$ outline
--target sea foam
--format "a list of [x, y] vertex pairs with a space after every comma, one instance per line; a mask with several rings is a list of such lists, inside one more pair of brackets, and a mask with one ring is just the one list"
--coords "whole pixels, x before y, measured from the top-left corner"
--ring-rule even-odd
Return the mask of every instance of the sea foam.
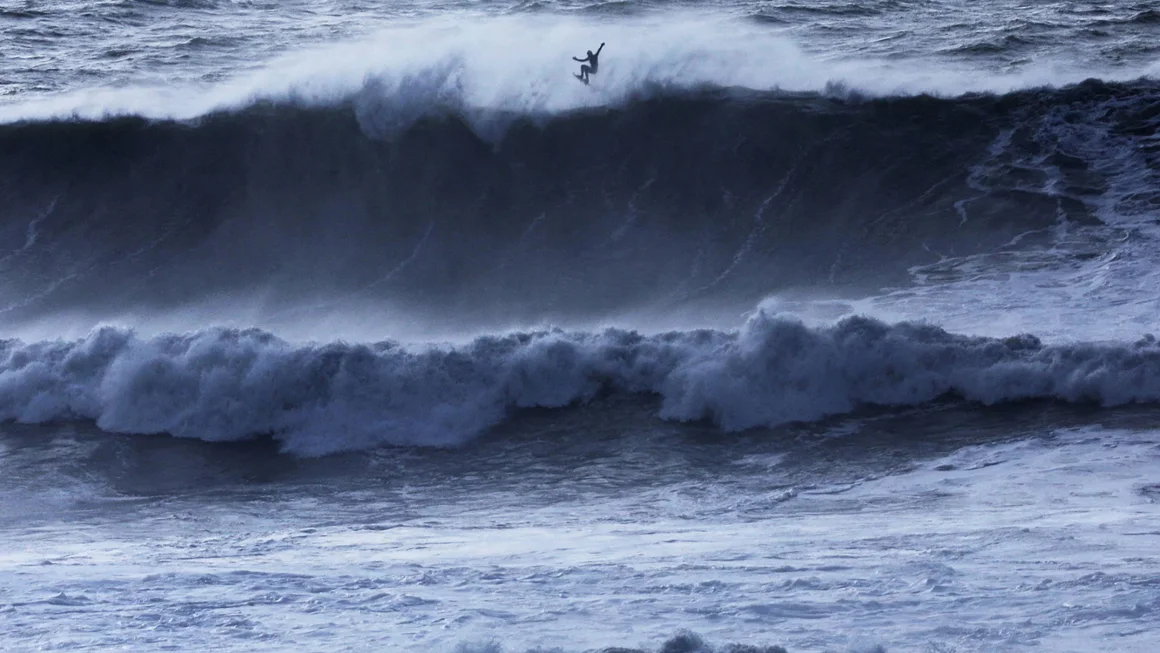
[[[444, 111], [553, 115], [572, 110], [619, 105], [655, 89], [696, 89], [704, 86], [878, 96], [928, 94], [952, 96], [978, 92], [1005, 93], [1022, 89], [1073, 84], [1092, 77], [1110, 81], [1134, 79], [1156, 73], [1154, 69], [1097, 69], [1069, 62], [1042, 61], [1010, 73], [949, 63], [836, 58], [808, 53], [783, 32], [750, 20], [690, 10], [638, 16], [524, 15], [400, 19], [388, 27], [326, 45], [312, 45], [282, 55], [229, 78], [209, 84], [130, 85], [116, 88], [89, 88], [0, 106], [0, 122], [69, 118], [99, 119], [130, 114], [152, 119], [192, 119], [217, 111], [238, 110], [260, 103], [290, 103], [302, 106], [331, 106], [352, 100], [386, 102], [398, 113]], [[579, 68], [571, 58], [597, 46], [605, 41], [599, 75], [589, 87], [570, 78]]]
[[1045, 345], [1030, 334], [1003, 339], [955, 335], [930, 324], [889, 324], [863, 317], [848, 318], [830, 326], [811, 328], [795, 320], [759, 312], [737, 331], [696, 330], [650, 335], [616, 329], [590, 333], [553, 330], [482, 337], [461, 346], [408, 347], [395, 342], [295, 345], [260, 330], [209, 329], [185, 334], [143, 337], [123, 328], [104, 327], [79, 340], [29, 343], [6, 341], [0, 348], [0, 418], [29, 423], [88, 418], [110, 433], [160, 433], [220, 442], [271, 433], [291, 453], [308, 456], [394, 445], [451, 446], [480, 435], [522, 407], [557, 408], [585, 402], [604, 392], [660, 396], [660, 418], [679, 421], [710, 420], [726, 432], [814, 420], [868, 406], [912, 406], [950, 395], [986, 405], [1039, 398], [1110, 406], [1160, 400], [1160, 345], [1150, 336], [1129, 344], [1082, 343]]

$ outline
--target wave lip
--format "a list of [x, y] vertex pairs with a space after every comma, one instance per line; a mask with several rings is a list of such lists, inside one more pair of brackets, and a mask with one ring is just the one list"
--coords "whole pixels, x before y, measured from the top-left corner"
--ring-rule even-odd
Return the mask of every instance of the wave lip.
[[553, 330], [482, 337], [461, 347], [408, 348], [397, 343], [293, 345], [263, 331], [216, 329], [146, 339], [127, 329], [104, 327], [79, 340], [30, 343], [6, 340], [0, 347], [0, 418], [29, 423], [92, 418], [102, 430], [125, 433], [162, 433], [220, 442], [271, 433], [292, 454], [311, 456], [391, 445], [449, 446], [465, 442], [504, 420], [513, 410], [532, 407], [556, 408], [582, 403], [604, 392], [660, 396], [660, 418], [679, 421], [710, 420], [727, 432], [814, 420], [868, 406], [912, 406], [951, 396], [988, 405], [1036, 398], [1109, 406], [1160, 401], [1160, 346], [1151, 335], [1133, 344], [1079, 343], [1047, 346], [1031, 335], [1000, 339], [956, 335], [930, 325], [849, 318], [829, 327], [810, 328], [795, 320], [759, 312], [739, 331], [698, 330], [651, 335], [616, 329], [588, 333]]
[[[1073, 63], [1078, 57], [1039, 60], [1014, 70], [1000, 71], [935, 55], [910, 58], [902, 67], [893, 59], [817, 57], [783, 34], [761, 23], [780, 20], [778, 14], [745, 19], [716, 12], [684, 10], [611, 19], [605, 16], [515, 14], [462, 20], [458, 15], [400, 20], [361, 37], [291, 51], [222, 79], [215, 68], [212, 83], [139, 80], [125, 87], [77, 87], [47, 95], [31, 94], [15, 102], [0, 103], [0, 123], [82, 118], [95, 121], [128, 116], [159, 120], [192, 120], [225, 111], [236, 111], [264, 104], [294, 104], [305, 107], [336, 106], [355, 98], [369, 85], [406, 104], [421, 103], [426, 98], [449, 99], [470, 110], [550, 117], [575, 110], [621, 106], [651, 87], [692, 90], [708, 86], [743, 88], [756, 91], [824, 92], [836, 86], [875, 98], [932, 94], [950, 98], [973, 93], [1006, 93], [1045, 87], [1063, 87], [1091, 78], [1125, 81], [1156, 74], [1156, 66], [1148, 62], [1124, 66]], [[608, 42], [597, 82], [588, 87], [575, 83], [572, 57], [601, 41]], [[968, 54], [991, 54], [1024, 47], [1035, 38], [1014, 33], [997, 41], [965, 46]], [[820, 12], [851, 17], [876, 10], [846, 4], [826, 7], [782, 6], [774, 14]], [[180, 48], [230, 45], [220, 37], [189, 33]], [[635, 13], [624, 3], [595, 4], [592, 14]], [[1147, 11], [1132, 20], [1146, 21]]]

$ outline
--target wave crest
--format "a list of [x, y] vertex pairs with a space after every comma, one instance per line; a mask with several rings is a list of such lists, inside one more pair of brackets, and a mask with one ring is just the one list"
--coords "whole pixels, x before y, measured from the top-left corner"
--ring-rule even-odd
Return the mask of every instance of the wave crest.
[[[620, 106], [650, 88], [693, 90], [707, 86], [743, 88], [754, 91], [822, 92], [831, 87], [848, 88], [873, 98], [929, 94], [951, 97], [972, 93], [1006, 93], [1040, 87], [1061, 87], [1094, 77], [1106, 80], [1129, 80], [1155, 72], [1155, 68], [1094, 68], [1069, 62], [1043, 61], [1010, 73], [935, 61], [910, 61], [902, 65], [890, 60], [819, 58], [803, 51], [795, 42], [755, 20], [687, 9], [620, 17], [523, 13], [510, 16], [434, 17], [399, 20], [371, 35], [287, 54], [252, 70], [212, 84], [162, 85], [79, 89], [66, 93], [0, 105], [0, 123], [74, 117], [99, 120], [114, 116], [183, 120], [270, 103], [314, 107], [339, 105], [371, 88], [414, 107], [433, 97], [476, 111], [534, 115], [555, 115], [579, 109]], [[571, 58], [600, 42], [607, 42], [600, 72], [591, 86], [581, 86], [571, 76], [577, 69]], [[599, 4], [593, 13], [606, 14], [625, 4]], [[1147, 11], [1132, 20], [1146, 21]]]
[[1152, 336], [1133, 344], [1081, 343], [1049, 346], [1028, 335], [1004, 339], [960, 336], [929, 325], [850, 318], [828, 327], [810, 328], [796, 321], [759, 312], [740, 331], [682, 331], [651, 335], [616, 329], [593, 333], [552, 330], [483, 337], [465, 345], [413, 349], [395, 343], [294, 345], [259, 330], [211, 330], [146, 338], [124, 329], [105, 327], [77, 341], [26, 343], [7, 341], [0, 345], [0, 418], [35, 423], [74, 418], [93, 419], [102, 430], [126, 433], [164, 433], [219, 442], [272, 433], [290, 453], [310, 456], [389, 445], [449, 446], [466, 442], [504, 420], [514, 410], [533, 407], [556, 408], [584, 402], [602, 393], [660, 396], [660, 418], [681, 421], [709, 420], [728, 432], [818, 419], [868, 406], [913, 406], [951, 395], [986, 405], [1041, 398], [1109, 406], [1160, 400], [1160, 346]]

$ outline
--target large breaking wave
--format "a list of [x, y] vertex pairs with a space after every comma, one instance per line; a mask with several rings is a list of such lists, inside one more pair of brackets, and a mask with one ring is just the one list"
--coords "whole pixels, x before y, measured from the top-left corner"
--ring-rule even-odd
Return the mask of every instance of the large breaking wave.
[[954, 335], [934, 326], [850, 318], [830, 327], [809, 328], [797, 321], [759, 313], [738, 331], [683, 331], [652, 335], [616, 329], [587, 333], [556, 330], [484, 337], [459, 347], [408, 348], [393, 342], [295, 346], [262, 331], [213, 329], [182, 335], [141, 337], [126, 329], [103, 328], [80, 340], [30, 343], [6, 341], [0, 345], [0, 419], [36, 423], [79, 418], [94, 420], [102, 430], [127, 433], [166, 433], [221, 442], [270, 433], [295, 455], [317, 455], [389, 445], [454, 445], [475, 438], [520, 408], [569, 406], [608, 393], [660, 397], [660, 418], [683, 421], [708, 420], [729, 431], [815, 420], [866, 406], [912, 406], [951, 396], [985, 404], [1041, 399], [1109, 405], [1160, 401], [1160, 347], [1152, 336], [1133, 344], [1043, 344], [1030, 335], [999, 339]]
[[[1160, 85], [1149, 79], [948, 95], [868, 93], [806, 79], [796, 93], [762, 84], [763, 66], [730, 70], [721, 44], [694, 43], [666, 69], [644, 43], [631, 67], [605, 71], [617, 93], [591, 96], [577, 83], [537, 100], [535, 78], [516, 71], [481, 86], [478, 71], [442, 50], [394, 71], [224, 101], [214, 96], [187, 112], [98, 106], [81, 117], [7, 107], [0, 114], [0, 325], [10, 334], [39, 323], [41, 335], [0, 345], [0, 418], [35, 423], [89, 418], [108, 431], [229, 440], [272, 434], [292, 453], [314, 455], [393, 444], [450, 445], [471, 440], [524, 407], [566, 407], [605, 394], [659, 397], [665, 420], [708, 420], [728, 431], [814, 420], [868, 406], [911, 406], [950, 396], [988, 404], [1038, 398], [1109, 405], [1160, 400], [1160, 353], [1150, 337], [1134, 344], [1042, 343], [1033, 336], [993, 339], [956, 335], [932, 326], [854, 318], [818, 328], [759, 312], [739, 330], [674, 330], [660, 315], [728, 315], [697, 324], [729, 324], [774, 292], [853, 294], [907, 283], [915, 266], [1000, 249], [1050, 248], [1053, 260], [1073, 255], [1055, 234], [1153, 221], [1160, 204]], [[337, 342], [333, 326], [372, 313], [372, 336]], [[463, 333], [503, 333], [433, 348], [413, 343]], [[304, 323], [316, 344], [299, 344], [271, 335]], [[149, 315], [167, 315], [180, 335], [160, 335], [144, 326]], [[651, 328], [634, 332], [630, 315]]]
[[372, 82], [334, 107], [265, 102], [188, 121], [117, 117], [94, 121], [31, 121], [0, 126], [0, 315], [5, 324], [68, 312], [113, 317], [215, 302], [244, 304], [249, 323], [275, 325], [279, 315], [330, 315], [378, 304], [423, 323], [522, 324], [595, 318], [703, 301], [741, 311], [771, 292], [791, 288], [874, 288], [904, 280], [910, 265], [990, 249], [1064, 223], [1092, 224], [1146, 214], [1158, 205], [1154, 175], [1157, 84], [1143, 80], [948, 98], [916, 96], [870, 98], [713, 88], [643, 88], [624, 104], [548, 115], [487, 113], [488, 120], [430, 98], [412, 113]]

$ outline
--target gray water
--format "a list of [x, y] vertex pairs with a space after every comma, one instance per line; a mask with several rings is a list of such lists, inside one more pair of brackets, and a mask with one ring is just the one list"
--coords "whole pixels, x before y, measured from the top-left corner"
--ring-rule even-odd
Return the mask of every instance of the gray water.
[[395, 451], [316, 460], [281, 459], [264, 444], [216, 446], [164, 439], [109, 436], [84, 427], [10, 429], [5, 435], [5, 468], [25, 474], [5, 481], [5, 648], [42, 649], [432, 650], [549, 647], [572, 651], [624, 645], [652, 651], [679, 631], [695, 631], [708, 642], [838, 651], [880, 645], [889, 650], [944, 651], [1047, 650], [1149, 651], [1155, 645], [1158, 573], [1155, 469], [1158, 442], [1147, 413], [1113, 413], [1098, 427], [1087, 416], [1035, 405], [987, 417], [954, 406], [752, 435], [726, 441], [702, 428], [659, 428], [632, 406], [603, 406], [612, 423], [596, 424], [577, 414], [527, 416], [487, 440], [455, 451]]
[[[1160, 644], [1160, 349], [1154, 335], [1160, 307], [1156, 82], [1160, 4], [1052, 2], [667, 3], [31, 2], [0, 4], [0, 648], [5, 650], [434, 651], [692, 651], [1149, 652]], [[608, 42], [591, 88], [571, 80], [574, 55]]]

